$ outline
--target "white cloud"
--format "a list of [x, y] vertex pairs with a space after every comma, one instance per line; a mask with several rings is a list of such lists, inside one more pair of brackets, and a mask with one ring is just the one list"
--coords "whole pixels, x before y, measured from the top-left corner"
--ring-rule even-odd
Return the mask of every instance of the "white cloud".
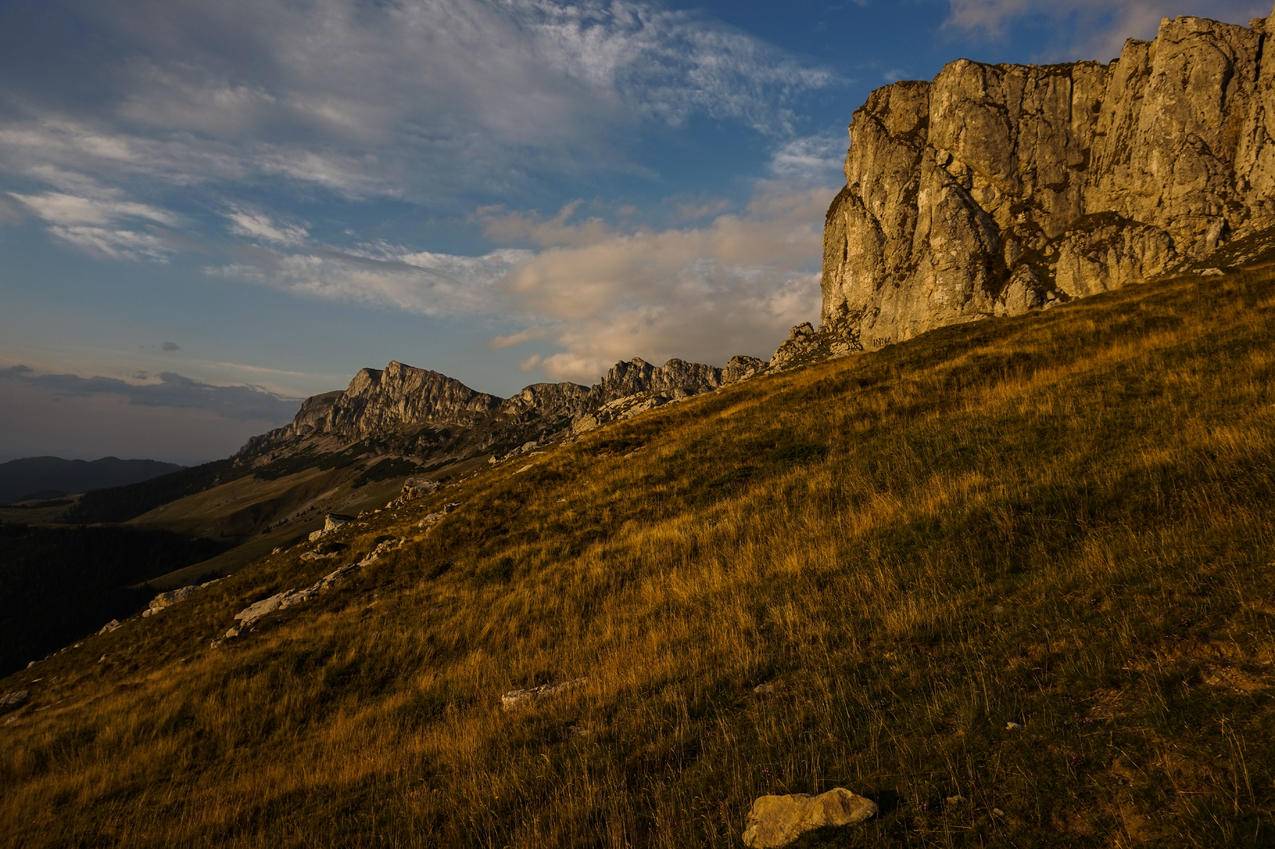
[[543, 247], [568, 245], [577, 246], [592, 244], [610, 237], [614, 234], [613, 228], [600, 218], [592, 217], [582, 221], [572, 220], [582, 205], [582, 201], [574, 201], [562, 207], [554, 216], [544, 216], [534, 212], [522, 211], [510, 211], [497, 207], [480, 208], [477, 216], [482, 223], [484, 232], [489, 238], [499, 242], [529, 243]]
[[516, 264], [531, 255], [526, 251], [502, 250], [474, 257], [415, 251], [379, 242], [346, 251], [317, 247], [311, 251], [292, 253], [264, 247], [244, 251], [237, 262], [206, 268], [211, 275], [263, 284], [302, 296], [402, 309], [425, 315], [485, 314], [499, 311], [501, 304], [494, 284]]
[[187, 185], [267, 178], [317, 186], [348, 197], [401, 196], [430, 200], [474, 194], [476, 185], [496, 197], [538, 173], [631, 167], [624, 143], [636, 121], [679, 125], [695, 114], [743, 124], [767, 135], [785, 136], [793, 121], [793, 98], [835, 82], [834, 75], [703, 15], [670, 10], [644, 0], [407, 0], [370, 4], [354, 0], [310, 0], [288, 4], [235, 0], [203, 5], [154, 0], [61, 0], [64, 16], [80, 18], [85, 28], [110, 33], [111, 51], [93, 54], [96, 42], [47, 44], [48, 61], [101, 65], [91, 79], [38, 75], [12, 77], [6, 83], [16, 104], [0, 122], [0, 169], [24, 174], [41, 165], [94, 174], [117, 184], [127, 178]]
[[0, 121], [0, 170], [22, 177], [91, 172], [117, 184], [132, 181], [149, 187], [158, 182], [178, 186], [196, 186], [213, 182], [235, 183], [262, 178], [280, 178], [299, 184], [320, 187], [346, 197], [394, 196], [399, 193], [395, 176], [379, 173], [376, 156], [370, 154], [308, 149], [295, 143], [252, 142], [238, 143], [189, 135], [141, 134], [111, 128], [107, 123], [50, 114], [31, 120]]
[[47, 231], [55, 237], [91, 253], [113, 260], [149, 260], [159, 262], [166, 262], [174, 250], [166, 238], [148, 232], [116, 228], [54, 225]]
[[847, 142], [845, 136], [818, 135], [790, 139], [779, 146], [772, 156], [770, 169], [773, 176], [802, 185], [835, 183], [841, 171], [846, 156]]
[[263, 212], [244, 207], [233, 207], [223, 213], [231, 225], [232, 232], [244, 237], [276, 244], [292, 246], [304, 243], [308, 237], [308, 228], [301, 224], [289, 224], [275, 221]]
[[10, 192], [11, 197], [21, 202], [42, 219], [51, 223], [66, 225], [103, 225], [130, 218], [171, 226], [177, 224], [177, 217], [169, 212], [144, 204], [127, 201], [77, 196], [58, 192], [48, 192], [37, 194], [26, 194]]
[[[491, 344], [503, 348], [544, 339], [558, 350], [525, 358], [523, 368], [540, 368], [555, 378], [592, 381], [616, 361], [638, 355], [657, 362], [674, 356], [720, 362], [733, 353], [768, 353], [791, 325], [814, 318], [818, 308], [818, 272], [823, 214], [832, 192], [825, 187], [790, 191], [766, 182], [744, 211], [720, 214], [698, 227], [612, 232], [600, 238], [576, 241], [567, 236], [513, 268], [502, 285], [521, 314], [533, 322], [526, 333], [499, 337]], [[555, 218], [555, 228], [572, 226]]]
[[523, 323], [523, 328], [490, 339], [491, 348], [504, 350], [532, 344], [543, 348], [522, 358], [523, 369], [541, 369], [556, 378], [592, 381], [618, 360], [640, 355], [657, 362], [674, 356], [721, 362], [733, 353], [768, 353], [791, 325], [817, 317], [822, 219], [833, 190], [827, 186], [791, 189], [779, 181], [765, 181], [744, 209], [717, 214], [699, 226], [619, 229], [594, 219], [573, 220], [576, 203], [550, 216], [487, 211], [489, 231], [540, 245], [538, 250], [504, 249], [473, 257], [417, 250], [381, 242], [342, 251], [314, 246], [305, 252], [264, 245], [242, 250], [237, 262], [207, 269], [210, 274], [272, 286], [302, 296], [402, 309], [425, 315], [494, 317]]
[[[97, 189], [97, 196], [84, 196], [58, 192], [47, 192], [28, 194], [9, 191], [8, 195], [45, 223], [49, 233], [59, 239], [89, 252], [109, 259], [166, 261], [174, 249], [169, 234], [154, 225], [171, 228], [181, 223], [179, 217], [166, 210], [125, 199], [116, 191]], [[66, 184], [77, 184], [84, 190], [95, 191], [95, 185], [90, 178], [58, 172], [54, 176]]]
[[1108, 0], [1052, 0], [1046, 3], [1035, 0], [951, 0], [948, 26], [996, 39], [1004, 37], [1012, 24], [1021, 20], [1045, 20], [1053, 23], [1072, 22], [1075, 36], [1057, 47], [1077, 55], [1105, 60], [1117, 56], [1126, 38], [1151, 38], [1163, 16], [1195, 15], [1245, 24], [1251, 18], [1270, 14], [1270, 0], [1125, 0], [1116, 4]]

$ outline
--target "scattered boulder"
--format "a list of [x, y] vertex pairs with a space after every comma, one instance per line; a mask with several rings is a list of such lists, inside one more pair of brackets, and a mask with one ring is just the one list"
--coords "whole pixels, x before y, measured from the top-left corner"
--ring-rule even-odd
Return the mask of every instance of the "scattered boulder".
[[460, 506], [458, 502], [452, 502], [445, 505], [438, 511], [427, 514], [416, 524], [419, 529], [427, 529], [438, 522], [446, 515], [450, 513], [455, 509]]
[[403, 506], [408, 503], [438, 490], [443, 485], [438, 481], [420, 476], [412, 476], [406, 478], [397, 497], [388, 502], [386, 506], [391, 508]]
[[773, 849], [789, 846], [808, 832], [830, 827], [845, 827], [860, 824], [878, 813], [877, 804], [844, 788], [836, 788], [816, 796], [802, 794], [761, 796], [754, 801], [748, 814], [746, 828], [742, 836], [745, 845], [754, 849]]
[[299, 560], [307, 562], [334, 557], [347, 550], [349, 546], [343, 543], [331, 541], [321, 543], [312, 550], [301, 554]]
[[323, 592], [329, 590], [362, 565], [362, 561], [341, 566], [310, 586], [303, 589], [289, 589], [260, 600], [239, 611], [234, 617], [238, 624], [227, 630], [221, 639], [213, 643], [217, 645], [224, 640], [237, 638], [256, 626], [259, 621], [273, 613], [309, 602]]
[[30, 691], [23, 689], [6, 692], [0, 695], [0, 713], [15, 710], [25, 705], [30, 699]]
[[147, 608], [142, 614], [143, 618], [152, 616], [171, 606], [187, 599], [200, 590], [214, 583], [220, 579], [215, 579], [198, 585], [192, 585], [161, 593], [154, 597]]
[[109, 633], [119, 628], [121, 624], [118, 619], [113, 619], [102, 626], [102, 627], [97, 633], [101, 635]]
[[379, 541], [373, 549], [358, 562], [358, 567], [369, 565], [379, 560], [382, 556], [400, 548], [404, 545], [405, 541], [399, 538], [392, 538]]
[[501, 695], [501, 706], [503, 710], [508, 711], [527, 706], [533, 703], [568, 691], [579, 687], [586, 683], [587, 679], [582, 676], [568, 681], [555, 684], [546, 684], [530, 688], [511, 690]]
[[356, 517], [337, 513], [328, 513], [325, 517], [324, 527], [308, 534], [308, 540], [313, 542], [333, 532], [355, 520]]
[[407, 478], [404, 482], [401, 493], [402, 496], [412, 498], [431, 493], [439, 489], [441, 485], [439, 481], [427, 478], [413, 476]]

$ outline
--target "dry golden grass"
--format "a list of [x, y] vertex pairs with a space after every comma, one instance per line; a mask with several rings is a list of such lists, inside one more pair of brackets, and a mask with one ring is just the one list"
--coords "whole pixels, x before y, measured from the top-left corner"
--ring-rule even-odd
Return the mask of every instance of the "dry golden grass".
[[[238, 643], [207, 647], [248, 601], [311, 582], [338, 564], [298, 562], [295, 551], [265, 560], [156, 618], [135, 621], [3, 683], [33, 689], [33, 704], [0, 722], [0, 842], [22, 847], [673, 847], [738, 845], [748, 803], [758, 794], [851, 787], [882, 802], [883, 813], [838, 846], [1256, 846], [1275, 842], [1275, 522], [1275, 286], [1264, 272], [1126, 290], [1037, 315], [946, 329], [889, 349], [754, 381], [647, 415], [535, 458], [525, 472], [506, 464], [348, 534], [355, 555], [389, 532], [412, 541], [315, 603], [287, 611]], [[504, 690], [583, 677], [586, 683], [513, 713], [500, 710]], [[421, 515], [451, 499], [462, 506], [427, 533], [416, 528]]]

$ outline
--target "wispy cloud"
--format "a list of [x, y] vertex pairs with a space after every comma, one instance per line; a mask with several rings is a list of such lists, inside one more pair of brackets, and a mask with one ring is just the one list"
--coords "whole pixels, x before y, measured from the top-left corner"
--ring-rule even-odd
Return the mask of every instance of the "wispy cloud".
[[240, 206], [228, 209], [224, 214], [230, 225], [231, 231], [239, 236], [281, 245], [298, 245], [305, 242], [309, 234], [307, 226], [297, 223], [286, 223], [274, 220], [264, 212]]
[[55, 191], [32, 193], [9, 192], [8, 196], [44, 223], [52, 236], [92, 253], [112, 259], [145, 259], [164, 261], [174, 251], [165, 229], [176, 226], [180, 220], [175, 214], [153, 206], [128, 200], [119, 191], [97, 188], [86, 177], [68, 182], [78, 182], [82, 190], [93, 191], [94, 195], [78, 195]]
[[375, 243], [344, 250], [325, 248], [296, 252], [263, 248], [242, 251], [236, 262], [205, 268], [210, 275], [262, 284], [307, 297], [403, 309], [426, 315], [486, 314], [499, 311], [501, 304], [496, 302], [495, 282], [531, 253], [518, 250], [501, 250], [478, 256], [465, 256], [419, 251], [385, 243]]
[[46, 164], [115, 181], [136, 177], [184, 185], [266, 178], [288, 180], [354, 197], [405, 196], [419, 199], [471, 193], [480, 182], [496, 193], [533, 172], [622, 165], [624, 130], [639, 120], [677, 126], [697, 114], [742, 124], [769, 136], [790, 133], [793, 97], [836, 83], [836, 76], [704, 15], [671, 10], [644, 0], [590, 0], [574, 3], [533, 0], [414, 0], [372, 4], [349, 0], [315, 0], [284, 4], [238, 0], [196, 5], [157, 0], [50, 0], [50, 13], [105, 33], [111, 51], [95, 54], [99, 42], [42, 44], [49, 61], [102, 66], [96, 76], [6, 74], [12, 108], [0, 123], [0, 168], [24, 172]]

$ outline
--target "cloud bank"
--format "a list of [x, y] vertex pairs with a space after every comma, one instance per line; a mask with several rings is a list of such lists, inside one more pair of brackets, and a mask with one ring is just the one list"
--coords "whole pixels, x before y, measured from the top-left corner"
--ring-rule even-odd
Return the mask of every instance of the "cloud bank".
[[220, 386], [207, 384], [172, 372], [159, 373], [153, 380], [131, 383], [117, 378], [97, 376], [87, 377], [71, 374], [40, 373], [25, 364], [0, 368], [0, 386], [18, 385], [43, 391], [55, 397], [67, 398], [112, 395], [136, 406], [207, 410], [228, 419], [240, 421], [287, 421], [295, 413], [299, 399], [284, 398], [257, 386]]
[[143, 382], [130, 382], [111, 377], [43, 373], [23, 365], [0, 368], [0, 433], [5, 434], [0, 449], [5, 459], [48, 453], [70, 457], [143, 456], [183, 463], [195, 463], [227, 455], [238, 449], [251, 436], [289, 421], [299, 403], [253, 386], [215, 386], [172, 373], [136, 376]]

